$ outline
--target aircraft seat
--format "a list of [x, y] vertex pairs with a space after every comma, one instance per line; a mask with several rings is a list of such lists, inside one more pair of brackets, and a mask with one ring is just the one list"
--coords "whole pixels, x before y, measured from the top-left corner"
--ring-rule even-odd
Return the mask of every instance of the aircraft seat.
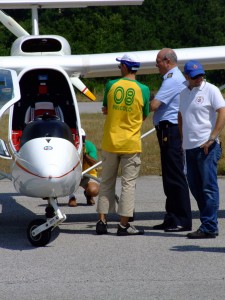
[[[35, 119], [36, 117], [41, 116], [45, 113], [47, 113], [52, 116], [58, 116], [60, 120], [64, 122], [63, 112], [59, 106], [54, 106], [53, 102], [36, 102], [33, 106], [35, 107], [29, 106], [26, 112], [24, 121], [26, 125], [27, 124]], [[22, 134], [22, 130], [13, 130], [12, 133], [12, 142], [17, 152], [20, 148], [20, 139]], [[80, 140], [78, 132], [76, 128], [71, 128], [71, 130], [75, 147], [78, 149], [80, 142]]]
[[54, 106], [52, 102], [36, 102], [34, 106], [34, 107], [29, 106], [26, 112], [25, 117], [25, 124], [29, 123], [29, 122], [34, 120], [35, 117], [43, 115], [44, 113], [48, 113], [50, 115], [54, 116], [58, 116], [61, 121], [64, 121], [63, 114], [61, 108], [58, 106]]
[[72, 134], [75, 147], [78, 149], [80, 142], [79, 134], [77, 130], [78, 129], [72, 128], [71, 129]]
[[20, 141], [22, 134], [22, 130], [12, 130], [12, 142], [14, 146], [16, 151], [19, 151], [20, 147]]

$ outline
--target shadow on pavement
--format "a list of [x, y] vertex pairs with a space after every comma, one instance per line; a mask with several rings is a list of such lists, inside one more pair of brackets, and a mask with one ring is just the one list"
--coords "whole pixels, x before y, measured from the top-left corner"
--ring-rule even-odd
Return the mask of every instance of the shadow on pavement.
[[[42, 216], [38, 216], [33, 212], [22, 205], [16, 201], [13, 197], [14, 196], [18, 197], [20, 195], [17, 193], [2, 193], [0, 197], [0, 204], [2, 208], [2, 211], [0, 215], [0, 247], [13, 250], [30, 250], [35, 248], [28, 242], [27, 236], [27, 228], [30, 222], [38, 218], [42, 217]], [[49, 244], [55, 239], [56, 239], [59, 234], [59, 230], [57, 227], [52, 233], [51, 240]], [[46, 218], [43, 215], [44, 220]]]
[[190, 252], [194, 251], [194, 252], [198, 251], [203, 252], [208, 252], [221, 253], [225, 253], [225, 247], [203, 247], [195, 245], [186, 245], [184, 246], [175, 246], [171, 249], [170, 249], [171, 251], [186, 252]]

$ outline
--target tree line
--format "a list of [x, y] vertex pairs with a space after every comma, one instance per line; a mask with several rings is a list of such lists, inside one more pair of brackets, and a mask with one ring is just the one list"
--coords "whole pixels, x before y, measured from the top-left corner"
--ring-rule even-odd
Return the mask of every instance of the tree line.
[[[164, 47], [179, 48], [209, 46], [225, 45], [225, 4], [224, 0], [172, 0], [168, 1], [162, 0], [145, 0], [142, 6], [91, 7], [74, 9], [47, 9], [39, 10], [39, 16], [40, 34], [55, 34], [64, 36], [69, 42], [73, 54], [104, 53], [149, 50], [160, 49]], [[26, 30], [31, 33], [31, 10], [8, 10], [5, 12], [12, 17]], [[9, 55], [12, 42], [16, 39], [15, 38], [1, 23], [0, 28], [0, 56]], [[225, 84], [225, 73], [222, 69], [217, 71], [207, 71], [207, 79], [217, 85]], [[159, 75], [150, 75], [146, 76], [141, 76], [141, 80], [156, 89], [160, 83]], [[102, 78], [97, 80], [91, 80], [92, 84], [104, 84], [107, 79]]]

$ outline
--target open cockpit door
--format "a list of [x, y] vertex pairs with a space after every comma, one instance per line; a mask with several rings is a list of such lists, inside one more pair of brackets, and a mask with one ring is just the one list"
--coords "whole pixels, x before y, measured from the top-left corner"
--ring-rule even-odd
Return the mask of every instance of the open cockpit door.
[[[20, 99], [20, 91], [18, 79], [16, 72], [14, 70], [4, 69], [0, 69], [0, 108], [1, 106], [0, 113], [0, 119], [6, 110], [7, 110], [15, 103]], [[0, 157], [7, 159], [11, 159], [7, 146], [4, 140], [0, 139]]]
[[69, 126], [73, 139], [73, 143], [77, 150], [82, 148], [79, 137], [80, 119], [76, 97], [70, 78], [64, 70], [58, 67], [50, 68], [40, 67], [42, 68], [27, 68], [20, 72], [18, 76], [21, 96], [19, 100], [10, 108], [9, 119], [9, 145], [13, 153], [19, 152], [21, 145], [20, 143], [23, 132], [26, 126], [31, 122], [46, 115], [57, 118], [60, 122], [65, 123]]
[[10, 155], [6, 144], [4, 140], [0, 139], [0, 157], [6, 159], [11, 159], [11, 155]]
[[8, 108], [9, 108], [20, 99], [20, 89], [17, 75], [15, 71], [14, 70], [4, 69], [0, 69], [0, 108], [1, 106], [0, 113], [0, 118]]

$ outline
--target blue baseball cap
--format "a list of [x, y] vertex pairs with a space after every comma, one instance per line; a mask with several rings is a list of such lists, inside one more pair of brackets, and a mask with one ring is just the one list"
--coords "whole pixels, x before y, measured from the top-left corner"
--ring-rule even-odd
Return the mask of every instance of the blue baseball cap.
[[129, 69], [134, 70], [134, 71], [139, 69], [140, 65], [140, 63], [139, 59], [136, 55], [132, 54], [124, 54], [123, 57], [119, 58], [121, 57], [116, 58], [116, 61], [118, 61], [122, 64], [125, 64]]
[[197, 61], [193, 60], [191, 60], [187, 62], [184, 66], [184, 73], [191, 77], [192, 78], [198, 75], [204, 75], [205, 73], [205, 72], [202, 65]]

